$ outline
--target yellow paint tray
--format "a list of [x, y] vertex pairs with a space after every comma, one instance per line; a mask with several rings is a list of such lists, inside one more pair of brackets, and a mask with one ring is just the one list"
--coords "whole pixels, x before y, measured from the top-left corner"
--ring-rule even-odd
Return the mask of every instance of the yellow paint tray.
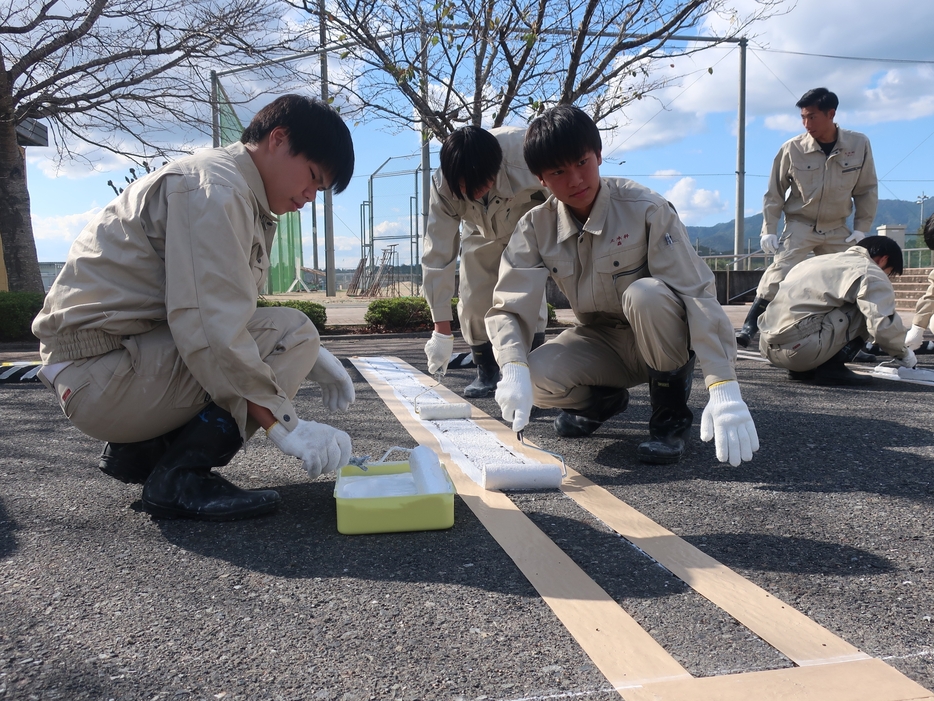
[[[409, 462], [367, 463], [366, 471], [354, 465], [346, 465], [338, 471], [334, 492], [336, 504], [338, 532], [347, 535], [448, 529], [453, 526], [454, 520], [453, 506], [455, 489], [443, 465], [441, 466], [449, 486], [449, 492], [433, 494], [415, 494]], [[370, 496], [381, 491], [390, 494], [386, 496]], [[383, 490], [377, 480], [381, 480], [387, 487]]]

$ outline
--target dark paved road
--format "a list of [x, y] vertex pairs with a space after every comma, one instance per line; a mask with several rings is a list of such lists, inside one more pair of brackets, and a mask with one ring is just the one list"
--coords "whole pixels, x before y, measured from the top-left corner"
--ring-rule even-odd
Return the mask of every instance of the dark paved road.
[[[139, 488], [111, 481], [95, 469], [100, 445], [72, 428], [41, 384], [0, 384], [0, 699], [549, 699], [554, 698], [619, 699], [597, 669], [463, 502], [456, 500], [455, 526], [451, 531], [347, 537], [336, 533], [331, 480], [308, 482], [298, 465], [258, 437], [223, 472], [243, 486], [276, 486], [285, 501], [277, 515], [231, 525], [154, 521], [139, 509]], [[866, 390], [826, 389], [790, 384], [779, 370], [746, 359], [738, 364], [743, 392], [756, 420], [763, 446], [752, 463], [736, 468], [716, 463], [713, 447], [696, 439], [706, 392], [695, 380], [696, 423], [689, 457], [676, 467], [644, 467], [632, 458], [649, 416], [645, 387], [635, 389], [629, 409], [586, 440], [557, 440], [551, 429], [552, 411], [534, 420], [526, 435], [541, 446], [564, 454], [570, 466], [659, 523], [872, 656], [879, 657], [929, 689], [934, 689], [934, 514], [934, 437], [931, 430], [932, 388], [881, 382]], [[696, 677], [791, 666], [788, 660], [558, 492], [514, 495], [518, 506]], [[378, 455], [391, 444], [413, 445], [408, 435], [354, 368], [358, 401], [347, 414], [325, 417], [315, 385], [305, 384], [295, 402], [302, 417], [328, 421], [352, 434], [355, 454]], [[365, 336], [324, 341], [336, 355], [395, 355], [424, 370], [423, 339]], [[444, 384], [459, 389], [470, 371], [451, 371]], [[498, 416], [493, 399], [475, 402], [485, 412]]]

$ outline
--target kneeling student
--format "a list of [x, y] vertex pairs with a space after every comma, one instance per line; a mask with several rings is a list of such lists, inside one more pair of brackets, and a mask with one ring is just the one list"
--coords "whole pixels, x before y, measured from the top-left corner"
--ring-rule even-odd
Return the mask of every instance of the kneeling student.
[[[495, 395], [504, 417], [517, 432], [526, 426], [532, 406], [561, 408], [554, 430], [563, 437], [580, 437], [592, 434], [604, 421], [627, 408], [629, 387], [649, 383], [652, 408], [648, 440], [638, 447], [638, 459], [655, 465], [679, 461], [694, 415], [688, 405], [696, 359], [700, 361], [711, 396], [700, 425], [702, 440], [716, 439], [717, 459], [737, 466], [759, 448], [755, 426], [740, 393], [734, 369], [735, 345], [731, 324], [716, 298], [713, 274], [689, 244], [687, 233], [672, 206], [658, 194], [625, 178], [600, 178], [602, 143], [598, 128], [581, 109], [565, 105], [550, 109], [531, 123], [523, 146], [527, 166], [553, 194], [544, 204], [529, 211], [520, 221], [504, 254], [486, 325], [503, 376]], [[566, 295], [580, 324], [528, 354], [545, 285], [549, 274]]]
[[872, 381], [870, 377], [851, 372], [844, 364], [852, 361], [868, 339], [876, 343], [901, 366], [911, 368], [916, 365], [915, 353], [906, 346], [906, 332], [895, 310], [895, 293], [889, 277], [903, 272], [902, 250], [894, 240], [879, 235], [863, 239], [846, 251], [812, 258], [799, 263], [781, 283], [774, 299], [759, 318], [760, 352], [773, 364], [788, 370], [791, 379], [830, 385], [864, 384]]

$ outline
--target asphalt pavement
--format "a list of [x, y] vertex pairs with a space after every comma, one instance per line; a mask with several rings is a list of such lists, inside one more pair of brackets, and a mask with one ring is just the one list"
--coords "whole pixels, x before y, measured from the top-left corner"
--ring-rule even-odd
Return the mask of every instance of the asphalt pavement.
[[[280, 511], [268, 517], [229, 524], [153, 520], [140, 509], [140, 488], [106, 478], [96, 467], [101, 445], [70, 426], [51, 394], [39, 383], [0, 384], [0, 699], [497, 699], [621, 698], [465, 503], [455, 498], [455, 526], [445, 531], [344, 537], [336, 531], [332, 478], [308, 481], [297, 461], [284, 457], [266, 439], [255, 437], [222, 473], [244, 487], [276, 487], [284, 499]], [[880, 658], [926, 688], [934, 690], [934, 515], [934, 439], [931, 432], [931, 387], [878, 380], [866, 389], [822, 388], [789, 382], [784, 371], [744, 358], [737, 363], [742, 392], [757, 424], [761, 447], [752, 462], [736, 467], [717, 463], [712, 445], [699, 442], [700, 414], [708, 398], [698, 370], [691, 401], [696, 417], [687, 457], [676, 466], [645, 466], [634, 460], [635, 448], [645, 436], [649, 410], [646, 387], [634, 388], [630, 407], [588, 439], [559, 439], [552, 430], [553, 409], [536, 417], [525, 432], [530, 441], [564, 455], [568, 465], [631, 506], [869, 655]], [[793, 663], [560, 492], [511, 493], [517, 506], [696, 678], [792, 667]], [[358, 399], [347, 413], [326, 415], [316, 385], [305, 383], [295, 401], [300, 417], [329, 423], [350, 433], [356, 454], [380, 455], [391, 445], [413, 446], [413, 440], [355, 368], [348, 364]], [[360, 336], [324, 338], [324, 345], [338, 356], [396, 356], [424, 371], [424, 336]], [[472, 370], [451, 370], [443, 384], [458, 391], [469, 381]], [[474, 404], [497, 417], [495, 402], [489, 397]], [[922, 356], [922, 363], [934, 369], [934, 356]]]

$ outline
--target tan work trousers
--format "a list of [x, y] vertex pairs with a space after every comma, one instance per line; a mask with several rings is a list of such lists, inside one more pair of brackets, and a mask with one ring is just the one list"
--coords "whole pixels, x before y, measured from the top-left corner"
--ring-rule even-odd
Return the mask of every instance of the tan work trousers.
[[773, 336], [761, 334], [759, 342], [760, 351], [773, 365], [797, 372], [802, 372], [811, 370], [826, 362], [843, 348], [851, 340], [857, 337], [866, 338], [868, 334], [865, 319], [855, 304], [844, 306], [822, 315], [816, 315], [808, 317], [789, 330]]
[[[475, 233], [462, 238], [460, 255], [461, 259], [460, 266], [458, 313], [462, 335], [469, 346], [477, 346], [489, 341], [484, 320], [493, 303], [493, 293], [498, 277], [500, 261], [510, 239], [491, 240]], [[546, 300], [543, 296], [539, 317], [535, 331], [542, 332], [546, 329], [548, 316]]]
[[623, 311], [630, 324], [584, 325], [569, 329], [529, 354], [529, 363], [533, 389], [534, 405], [544, 408], [581, 409], [589, 405], [592, 386], [627, 388], [649, 381], [648, 367], [665, 373], [684, 367], [689, 358], [689, 336], [684, 305], [680, 298], [663, 283], [652, 278], [643, 278], [632, 283], [622, 295]]
[[816, 255], [835, 253], [847, 250], [852, 244], [844, 242], [851, 234], [850, 230], [844, 226], [821, 233], [817, 232], [812, 225], [795, 221], [786, 221], [780, 240], [780, 250], [776, 253], [772, 263], [764, 272], [757, 289], [757, 296], [768, 301], [774, 299], [779, 285], [793, 267], [805, 259], [812, 252]]
[[[146, 333], [125, 338], [122, 348], [102, 355], [76, 360], [56, 375], [53, 385], [66, 417], [82, 432], [99, 440], [123, 443], [143, 441], [165, 434], [185, 424], [210, 402], [210, 398], [182, 362], [167, 323], [163, 324]], [[305, 314], [290, 308], [258, 308], [246, 327], [257, 343], [260, 357], [273, 370], [278, 384], [291, 400], [303, 381], [316, 362], [320, 343], [318, 332]], [[247, 437], [253, 434], [259, 426], [250, 419], [247, 425]]]

